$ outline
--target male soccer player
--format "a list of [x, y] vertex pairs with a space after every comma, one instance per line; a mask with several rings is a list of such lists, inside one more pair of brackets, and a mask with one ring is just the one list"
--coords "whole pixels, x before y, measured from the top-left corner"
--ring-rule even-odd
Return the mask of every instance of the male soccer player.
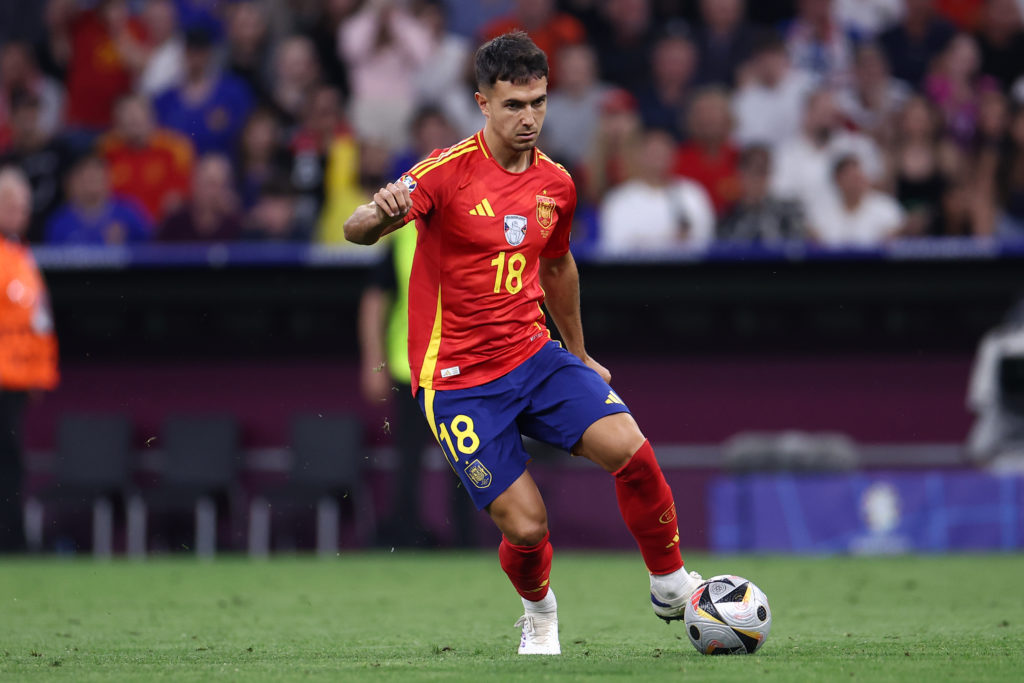
[[[486, 42], [476, 53], [477, 102], [486, 120], [481, 132], [447, 149], [437, 150], [399, 179], [376, 192], [371, 203], [359, 207], [344, 224], [346, 240], [366, 245], [415, 219], [418, 236], [410, 282], [409, 349], [413, 391], [443, 452], [480, 509], [486, 510], [504, 536], [499, 547], [500, 564], [523, 601], [525, 614], [515, 625], [522, 628], [519, 654], [560, 654], [555, 597], [548, 584], [552, 555], [544, 502], [528, 470], [522, 433], [591, 460], [614, 476], [619, 509], [639, 546], [650, 575], [651, 600], [655, 613], [666, 620], [682, 618], [685, 603], [701, 579], [696, 573], [687, 574], [681, 558], [674, 500], [651, 448], [619, 396], [609, 387], [610, 372], [586, 353], [580, 317], [578, 272], [568, 244], [577, 195], [569, 174], [535, 147], [545, 114], [548, 68], [546, 56], [523, 32], [513, 32]], [[545, 302], [566, 346], [551, 340], [540, 303]]]

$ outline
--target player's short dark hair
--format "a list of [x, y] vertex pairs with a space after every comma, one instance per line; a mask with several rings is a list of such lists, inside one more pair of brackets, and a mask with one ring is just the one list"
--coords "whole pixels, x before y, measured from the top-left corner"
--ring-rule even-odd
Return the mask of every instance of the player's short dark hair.
[[475, 57], [475, 73], [478, 88], [493, 87], [498, 80], [506, 81], [519, 85], [525, 84], [534, 78], [546, 78], [549, 74], [548, 60], [544, 52], [522, 31], [513, 31], [497, 37], [483, 44], [477, 51]]

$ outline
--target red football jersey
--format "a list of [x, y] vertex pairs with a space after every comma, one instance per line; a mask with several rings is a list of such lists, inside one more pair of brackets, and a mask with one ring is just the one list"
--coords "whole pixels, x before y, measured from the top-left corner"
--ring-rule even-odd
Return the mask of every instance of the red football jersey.
[[437, 150], [401, 178], [410, 189], [413, 205], [405, 221], [415, 221], [418, 235], [409, 288], [409, 352], [413, 389], [457, 389], [480, 385], [506, 374], [540, 349], [550, 338], [541, 306], [544, 296], [539, 280], [539, 257], [562, 257], [569, 249], [569, 235], [576, 202], [575, 186], [566, 170], [535, 148], [531, 165], [521, 173], [508, 172], [493, 159], [481, 132], [447, 149]]

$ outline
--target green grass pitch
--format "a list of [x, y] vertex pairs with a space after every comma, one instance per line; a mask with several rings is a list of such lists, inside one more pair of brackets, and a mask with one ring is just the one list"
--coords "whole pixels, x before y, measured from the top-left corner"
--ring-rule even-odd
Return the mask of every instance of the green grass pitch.
[[416, 680], [471, 681], [607, 679], [721, 681], [1019, 681], [1024, 667], [1024, 559], [1023, 555], [875, 558], [724, 557], [689, 554], [688, 565], [706, 574], [737, 573], [753, 580], [766, 591], [774, 612], [774, 628], [764, 648], [754, 656], [708, 657], [697, 654], [685, 639], [682, 623], [666, 625], [655, 618], [648, 604], [645, 573], [638, 555], [556, 553], [552, 580], [560, 605], [562, 657], [521, 658], [514, 654], [519, 637], [513, 626], [521, 605], [499, 569], [495, 553], [447, 554], [376, 553], [351, 554], [328, 560], [292, 556], [258, 563], [235, 557], [205, 563], [188, 558], [151, 559], [143, 562], [45, 559], [0, 559], [0, 680], [108, 681], [113, 680]]

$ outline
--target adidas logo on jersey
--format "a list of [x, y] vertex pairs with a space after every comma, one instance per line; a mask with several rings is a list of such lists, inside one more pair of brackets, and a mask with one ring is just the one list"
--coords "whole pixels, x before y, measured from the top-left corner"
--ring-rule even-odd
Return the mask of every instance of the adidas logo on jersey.
[[481, 202], [477, 204], [475, 208], [470, 210], [468, 214], [475, 216], [483, 216], [494, 217], [495, 215], [488, 200], [485, 197]]

